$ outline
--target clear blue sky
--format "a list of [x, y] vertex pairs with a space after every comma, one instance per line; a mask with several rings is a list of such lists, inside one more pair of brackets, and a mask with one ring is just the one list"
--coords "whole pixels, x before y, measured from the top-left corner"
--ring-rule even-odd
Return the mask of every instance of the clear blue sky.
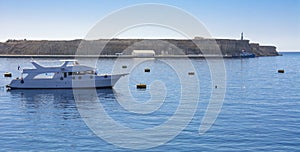
[[36, 40], [45, 39], [54, 40], [73, 39], [84, 38], [86, 33], [102, 18], [112, 12], [124, 7], [145, 3], [155, 3], [166, 4], [180, 8], [188, 12], [193, 15], [206, 26], [213, 37], [220, 38], [239, 38], [241, 32], [244, 32], [244, 36], [252, 42], [258, 42], [262, 44], [272, 45], [276, 45], [279, 51], [287, 51], [300, 50], [300, 0], [192, 0], [188, 1], [180, 0], [173, 0], [151, 1], [147, 0], [125, 1], [121, 0], [115, 1], [93, 0], [28, 0], [24, 1], [18, 0], [0, 0], [0, 41], [4, 42], [8, 39], [32, 39]]

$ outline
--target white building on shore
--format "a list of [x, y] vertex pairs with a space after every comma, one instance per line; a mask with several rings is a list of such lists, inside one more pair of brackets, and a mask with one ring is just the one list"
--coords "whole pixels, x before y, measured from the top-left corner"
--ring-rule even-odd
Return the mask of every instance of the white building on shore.
[[154, 57], [155, 55], [155, 51], [153, 50], [133, 50], [132, 52], [132, 56], [139, 57]]

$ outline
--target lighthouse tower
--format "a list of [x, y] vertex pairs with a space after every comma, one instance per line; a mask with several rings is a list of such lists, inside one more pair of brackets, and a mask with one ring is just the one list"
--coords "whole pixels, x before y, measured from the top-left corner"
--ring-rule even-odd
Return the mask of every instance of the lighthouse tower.
[[243, 40], [243, 31], [241, 34], [241, 40]]

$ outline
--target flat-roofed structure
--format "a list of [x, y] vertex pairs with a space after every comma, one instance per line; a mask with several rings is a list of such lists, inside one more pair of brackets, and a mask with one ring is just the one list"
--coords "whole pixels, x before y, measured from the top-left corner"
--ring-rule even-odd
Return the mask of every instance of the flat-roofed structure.
[[132, 53], [133, 56], [140, 57], [154, 57], [155, 55], [155, 51], [153, 50], [133, 50]]

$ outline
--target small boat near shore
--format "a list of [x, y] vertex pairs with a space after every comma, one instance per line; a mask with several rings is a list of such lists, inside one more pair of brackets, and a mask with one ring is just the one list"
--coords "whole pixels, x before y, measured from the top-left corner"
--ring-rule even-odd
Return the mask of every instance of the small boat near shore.
[[243, 50], [241, 51], [243, 52], [238, 55], [234, 55], [231, 57], [236, 58], [255, 58], [256, 57], [255, 54], [247, 52]]
[[54, 66], [46, 67], [39, 64], [35, 61], [30, 61], [36, 69], [23, 69], [21, 76], [14, 79], [11, 82], [7, 87], [9, 89], [69, 89], [92, 88], [112, 88], [121, 77], [127, 75], [127, 73], [121, 74], [97, 74], [96, 69], [91, 67], [79, 64], [77, 60], [60, 60], [64, 63], [60, 66], [52, 67]]

